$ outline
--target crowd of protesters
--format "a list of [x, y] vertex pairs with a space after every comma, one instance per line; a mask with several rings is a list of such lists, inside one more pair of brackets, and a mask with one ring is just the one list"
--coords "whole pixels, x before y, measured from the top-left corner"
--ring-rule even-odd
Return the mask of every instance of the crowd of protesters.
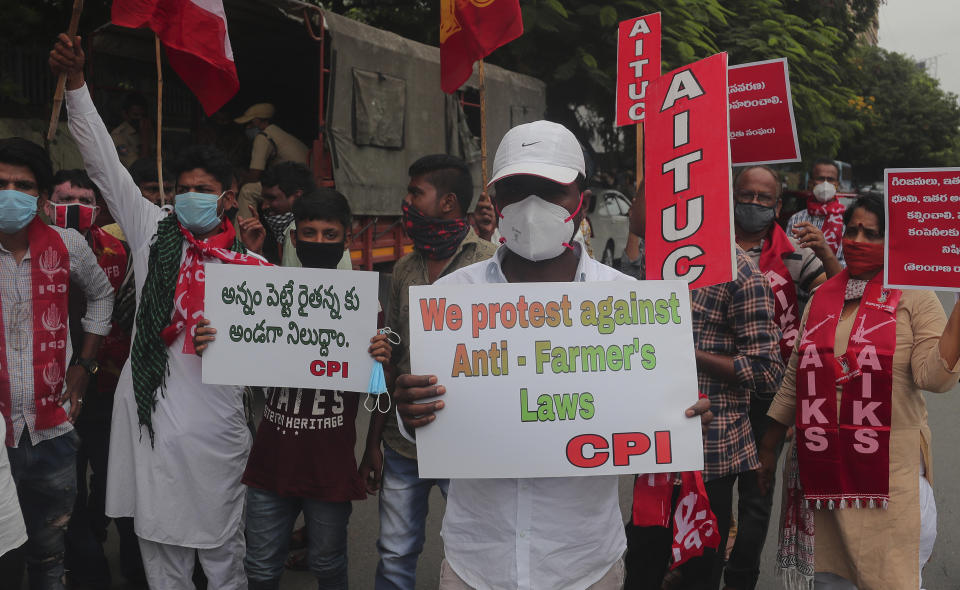
[[[866, 196], [845, 207], [836, 197], [838, 166], [822, 159], [812, 165], [807, 207], [780, 227], [783, 183], [775, 169], [755, 165], [737, 171], [732, 192], [736, 243], [736, 279], [690, 292], [700, 400], [685, 413], [703, 426], [704, 462], [699, 497], [715, 522], [719, 546], [677, 560], [674, 513], [689, 480], [683, 474], [636, 477], [630, 520], [623, 522], [616, 477], [435, 480], [418, 477], [416, 429], [444, 417], [444, 378], [410, 373], [408, 288], [417, 285], [645, 280], [643, 190], [637, 192], [630, 216], [631, 239], [616, 270], [589, 257], [580, 228], [590, 194], [582, 146], [568, 129], [543, 120], [511, 128], [496, 151], [489, 185], [470, 220], [475, 185], [466, 162], [449, 155], [423, 155], [398, 182], [398, 211], [414, 250], [394, 264], [389, 295], [367, 352], [384, 365], [394, 411], [372, 411], [360, 462], [354, 456], [360, 392], [203, 384], [201, 356], [218, 333], [202, 312], [206, 264], [349, 269], [353, 221], [348, 196], [315, 185], [300, 142], [272, 123], [273, 106], [256, 104], [237, 120], [254, 140], [250, 169], [238, 174], [222, 152], [211, 146], [187, 147], [174, 158], [160, 186], [155, 160], [144, 158], [145, 105], [132, 99], [124, 107], [124, 123], [110, 134], [88, 93], [80, 44], [62, 34], [49, 58], [53, 72], [66, 74], [67, 121], [85, 169], [54, 171], [44, 148], [20, 138], [0, 138], [0, 436], [0, 587], [19, 589], [25, 571], [31, 589], [112, 587], [104, 546], [110, 521], [117, 527], [123, 579], [159, 590], [193, 588], [198, 575], [210, 589], [278, 589], [291, 547], [306, 547], [301, 560], [323, 590], [348, 588], [347, 533], [353, 502], [379, 494], [378, 567], [353, 587], [413, 590], [425, 537], [429, 494], [435, 485], [446, 496], [440, 589], [755, 589], [774, 497], [775, 468], [786, 444], [783, 513], [776, 558], [787, 589], [917, 589], [936, 537], [929, 430], [922, 390], [949, 391], [960, 378], [960, 310], [947, 317], [933, 292], [884, 289], [881, 276], [885, 223], [882, 199]], [[251, 399], [260, 394], [270, 414], [294, 419], [319, 410], [344, 419], [295, 435], [268, 419], [253, 425]], [[853, 435], [868, 459], [851, 456], [835, 443], [827, 454], [813, 454], [839, 439], [852, 411], [886, 434], [880, 438]], [[891, 411], [878, 413], [850, 399], [885, 401]]]

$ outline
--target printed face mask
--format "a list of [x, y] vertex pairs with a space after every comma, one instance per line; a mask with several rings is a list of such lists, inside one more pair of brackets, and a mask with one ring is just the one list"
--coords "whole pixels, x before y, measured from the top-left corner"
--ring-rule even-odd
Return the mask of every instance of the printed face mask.
[[428, 259], [441, 260], [449, 258], [455, 254], [460, 244], [466, 236], [470, 228], [465, 219], [444, 219], [429, 217], [424, 215], [412, 205], [404, 201], [402, 205], [403, 219], [403, 228], [408, 237], [413, 241], [415, 249]]
[[514, 253], [528, 260], [537, 261], [552, 259], [563, 253], [564, 249], [571, 248], [572, 239], [577, 229], [573, 220], [582, 205], [583, 194], [576, 212], [571, 214], [564, 207], [547, 201], [535, 195], [531, 195], [518, 202], [503, 207], [499, 228], [505, 246]]
[[10, 234], [20, 231], [36, 216], [37, 208], [37, 197], [15, 190], [0, 190], [0, 232]]
[[309, 242], [302, 240], [297, 240], [295, 247], [297, 256], [303, 267], [307, 268], [324, 269], [335, 269], [342, 258], [345, 250], [345, 241], [324, 243], [318, 242]]
[[203, 193], [189, 192], [188, 193], [178, 194], [175, 199], [174, 210], [180, 223], [188, 230], [195, 234], [204, 234], [214, 229], [221, 221], [217, 213], [217, 202], [225, 193], [219, 195]]
[[67, 204], [57, 203], [51, 203], [53, 210], [53, 215], [50, 217], [53, 224], [63, 228], [67, 228], [74, 229], [81, 233], [86, 233], [92, 226], [97, 215], [98, 207], [79, 203], [71, 203]]
[[286, 230], [294, 220], [294, 215], [292, 212], [288, 212], [277, 215], [265, 215], [263, 218], [264, 223], [276, 237], [278, 242], [282, 242], [285, 238], [285, 232]]
[[826, 203], [832, 200], [836, 194], [836, 187], [831, 183], [825, 181], [814, 186], [813, 193], [817, 201], [822, 203]]
[[749, 233], [757, 233], [769, 228], [776, 216], [776, 212], [774, 208], [754, 203], [735, 203], [734, 209], [735, 221], [740, 228]]

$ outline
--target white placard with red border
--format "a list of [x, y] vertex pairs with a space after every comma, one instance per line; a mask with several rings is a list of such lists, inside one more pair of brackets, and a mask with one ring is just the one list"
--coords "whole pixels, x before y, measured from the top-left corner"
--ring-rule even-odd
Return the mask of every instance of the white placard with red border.
[[262, 386], [280, 386], [367, 392], [374, 363], [368, 352], [369, 342], [376, 332], [378, 310], [378, 272], [210, 264], [206, 266], [204, 315], [217, 330], [216, 339], [203, 354], [202, 383]]
[[947, 168], [909, 168], [885, 170], [885, 211], [886, 223], [884, 279], [887, 286], [904, 289], [928, 289], [960, 291], [960, 167]]
[[446, 391], [435, 421], [416, 431], [420, 478], [506, 478], [582, 476], [701, 470], [704, 462], [699, 418], [686, 418], [685, 412], [698, 398], [688, 287], [682, 281], [618, 281], [585, 283], [543, 283], [419, 286], [410, 288], [410, 342], [412, 374], [436, 375]]

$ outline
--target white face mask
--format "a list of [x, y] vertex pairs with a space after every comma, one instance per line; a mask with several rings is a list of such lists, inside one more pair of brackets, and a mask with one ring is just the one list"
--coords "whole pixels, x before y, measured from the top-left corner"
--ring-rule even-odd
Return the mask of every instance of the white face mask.
[[831, 201], [836, 194], [836, 187], [831, 183], [825, 181], [814, 186], [813, 191], [812, 191], [818, 202], [825, 203]]
[[504, 245], [514, 253], [528, 260], [539, 261], [555, 258], [568, 248], [577, 229], [573, 222], [576, 212], [571, 215], [565, 208], [534, 195], [530, 195], [519, 202], [509, 205], [502, 210], [499, 225], [499, 230], [504, 240]]

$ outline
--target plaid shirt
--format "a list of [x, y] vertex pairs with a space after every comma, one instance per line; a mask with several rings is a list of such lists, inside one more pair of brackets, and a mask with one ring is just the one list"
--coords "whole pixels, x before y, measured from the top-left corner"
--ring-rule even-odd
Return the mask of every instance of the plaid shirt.
[[780, 332], [774, 319], [774, 307], [769, 282], [741, 248], [737, 247], [737, 280], [690, 291], [696, 350], [733, 357], [738, 384], [732, 384], [712, 376], [703, 371], [698, 371], [699, 390], [710, 398], [712, 410], [715, 416], [704, 441], [705, 458], [704, 479], [709, 480], [758, 468], [759, 464], [749, 416], [751, 396], [767, 400], [772, 399], [779, 387], [784, 370], [779, 351]]
[[[69, 421], [45, 430], [35, 430], [36, 412], [33, 384], [33, 318], [31, 254], [28, 250], [22, 260], [17, 264], [12, 253], [0, 246], [0, 295], [7, 348], [4, 355], [9, 375], [14, 448], [18, 446], [25, 428], [29, 433], [31, 444], [35, 445], [66, 433], [73, 429]], [[112, 307], [114, 303], [114, 291], [91, 249], [83, 237], [75, 231], [51, 226], [62, 238], [69, 255], [71, 284], [83, 290], [87, 303], [86, 311], [81, 321], [83, 331], [104, 336], [109, 333]], [[71, 339], [67, 337], [65, 359], [69, 363], [72, 357]]]

